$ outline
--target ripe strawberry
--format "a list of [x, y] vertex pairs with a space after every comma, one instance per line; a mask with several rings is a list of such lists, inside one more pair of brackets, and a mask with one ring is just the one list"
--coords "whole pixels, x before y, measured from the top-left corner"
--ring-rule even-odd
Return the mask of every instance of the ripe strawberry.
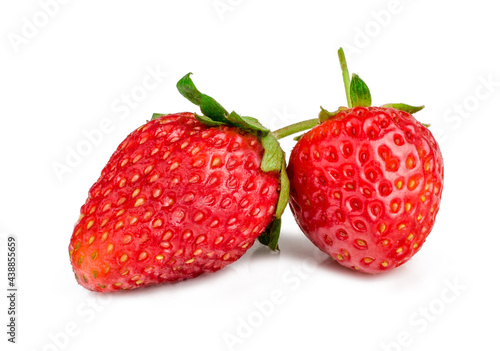
[[341, 48], [339, 54], [343, 71], [349, 108], [341, 107], [334, 114], [322, 109], [319, 118], [320, 124], [302, 136], [292, 151], [288, 168], [290, 183], [290, 205], [295, 218], [305, 235], [319, 248], [344, 266], [368, 273], [376, 273], [392, 269], [408, 261], [422, 246], [433, 226], [439, 208], [443, 185], [443, 162], [440, 150], [430, 131], [411, 115], [424, 107], [413, 107], [402, 104], [391, 104], [371, 108], [371, 96], [364, 82], [355, 74], [350, 82]]
[[151, 120], [131, 133], [119, 146], [103, 170], [100, 177], [91, 188], [86, 203], [82, 206], [80, 219], [75, 226], [69, 247], [71, 262], [77, 281], [88, 290], [111, 291], [136, 288], [166, 282], [173, 282], [195, 277], [206, 272], [215, 272], [241, 257], [260, 235], [260, 241], [276, 250], [281, 215], [288, 200], [288, 188], [283, 153], [275, 138], [253, 118], [240, 116], [235, 113], [228, 114], [215, 100], [197, 91], [188, 74], [178, 82], [179, 92], [200, 106], [205, 116], [186, 113], [165, 115], [155, 114]]

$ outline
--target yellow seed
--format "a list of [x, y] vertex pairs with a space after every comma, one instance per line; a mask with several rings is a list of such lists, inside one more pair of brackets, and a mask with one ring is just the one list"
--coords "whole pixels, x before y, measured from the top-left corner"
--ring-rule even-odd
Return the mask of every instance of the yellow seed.
[[357, 240], [356, 241], [357, 245], [364, 247], [366, 246], [366, 241], [359, 239]]
[[135, 175], [131, 178], [131, 182], [133, 183], [137, 181], [138, 180], [140, 176], [136, 174], [137, 175]]
[[421, 201], [424, 202], [426, 201], [426, 199], [425, 195], [422, 195], [421, 197]]
[[419, 246], [418, 243], [415, 243], [413, 246], [414, 250], [415, 249]]
[[339, 192], [334, 192], [334, 197], [338, 199], [342, 198], [341, 197], [341, 193]]
[[114, 248], [114, 245], [113, 244], [109, 244], [107, 247], [107, 252], [111, 252]]
[[405, 206], [406, 211], [409, 212], [410, 211], [412, 206], [411, 203], [406, 203]]
[[142, 198], [138, 198], [140, 199], [137, 199], [134, 206], [137, 207], [138, 207], [144, 204], [145, 200]]
[[222, 257], [225, 262], [227, 260], [230, 259], [231, 255], [228, 253], [227, 253]]
[[194, 258], [191, 259], [185, 262], [187, 264], [193, 263], [195, 260]]
[[397, 212], [399, 207], [400, 206], [396, 203], [392, 203], [391, 208], [391, 209], [393, 212]]
[[176, 251], [174, 255], [174, 256], [178, 256], [182, 254], [183, 253], [183, 249], [180, 249]]
[[412, 169], [414, 166], [414, 161], [413, 156], [412, 158], [411, 156], [407, 158], [406, 163], [407, 167], [410, 169]]
[[130, 235], [125, 235], [123, 241], [124, 244], [127, 244], [131, 242], [132, 240], [132, 236]]
[[80, 248], [81, 244], [81, 242], [77, 242], [75, 246], [75, 251], [76, 251]]
[[388, 266], [388, 262], [387, 261], [384, 261], [380, 264], [384, 267], [387, 267]]
[[161, 219], [157, 219], [153, 224], [153, 227], [160, 227], [162, 225], [162, 221]]
[[157, 261], [158, 259], [159, 261], [164, 259], [164, 256], [162, 255], [158, 255], [155, 257]]
[[117, 287], [123, 286], [121, 285], [123, 284], [119, 282], [117, 283], [112, 284]]
[[95, 280], [97, 277], [97, 271], [95, 270], [93, 270], [92, 274]]
[[170, 168], [170, 171], [174, 170], [178, 168], [180, 164], [179, 162], [173, 162]]
[[88, 223], [86, 229], [87, 227], [87, 230], [91, 228], [94, 224], [95, 222], [94, 220], [90, 220]]
[[105, 212], [106, 211], [110, 209], [111, 205], [110, 203], [106, 203], [108, 204], [104, 205], [102, 210]]
[[155, 174], [149, 179], [150, 183], [154, 182], [159, 179], [159, 175], [157, 174]]
[[118, 200], [117, 205], [119, 206], [123, 204], [126, 200], [126, 198], [124, 197], [122, 197]]
[[85, 216], [85, 214], [81, 214], [78, 220], [77, 221], [78, 224]]
[[134, 281], [138, 280], [140, 277], [140, 275], [136, 275], [132, 277], [131, 280]]
[[141, 261], [147, 258], [147, 253], [145, 252], [143, 252], [139, 255], [138, 260]]
[[419, 222], [422, 218], [422, 216], [420, 213], [417, 217], [417, 219]]
[[387, 246], [389, 244], [389, 240], [386, 239], [380, 242], [381, 246]]
[[125, 211], [126, 210], [122, 209], [120, 210], [116, 213], [116, 215], [117, 217], [122, 215]]
[[135, 282], [137, 283], [135, 284], [139, 285], [143, 283], [145, 281], [143, 280], [139, 280]]
[[135, 163], [139, 161], [142, 157], [142, 155], [140, 154], [138, 155], [133, 159], [132, 163]]
[[101, 228], [103, 227], [108, 223], [109, 219], [110, 218], [104, 218], [102, 222], [101, 223]]
[[96, 208], [96, 206], [93, 206], [89, 212], [89, 214], [91, 214], [95, 212]]
[[124, 178], [122, 178], [119, 183], [119, 187], [123, 187], [125, 185], [127, 180]]
[[379, 229], [380, 233], [384, 233], [386, 231], [387, 227], [383, 222], [379, 227]]
[[120, 262], [122, 262], [122, 263], [128, 260], [128, 256], [127, 254], [123, 254], [120, 258]]
[[90, 237], [88, 243], [89, 245], [93, 243], [95, 239], [95, 236], [91, 236], [93, 237]]
[[369, 257], [365, 257], [364, 259], [363, 257], [364, 262], [368, 264], [374, 261], [373, 260], [373, 259]]
[[136, 223], [138, 219], [137, 217], [133, 217], [131, 218], [129, 223], [132, 225]]
[[402, 230], [407, 226], [403, 223], [402, 223], [398, 226], [398, 230]]
[[220, 158], [216, 157], [217, 158], [214, 158], [211, 165], [213, 166], [211, 167], [214, 167], [219, 166], [222, 162]]
[[396, 187], [397, 189], [401, 189], [403, 185], [403, 182], [400, 180], [396, 182]]
[[344, 257], [342, 255], [338, 254], [337, 253], [336, 258], [339, 262], [340, 261], [344, 260]]
[[200, 255], [203, 251], [204, 250], [198, 249], [195, 251], [194, 251], [193, 255], [196, 256]]
[[122, 225], [124, 224], [123, 221], [118, 222], [115, 226], [115, 229], [119, 229], [124, 226]]
[[137, 190], [136, 188], [132, 194], [132, 198], [134, 198], [140, 193], [141, 189], [137, 188]]
[[403, 248], [401, 247], [397, 249], [396, 252], [397, 253], [399, 254], [400, 253], [403, 251]]
[[408, 188], [411, 190], [412, 190], [416, 187], [416, 183], [415, 180], [411, 179], [408, 184]]

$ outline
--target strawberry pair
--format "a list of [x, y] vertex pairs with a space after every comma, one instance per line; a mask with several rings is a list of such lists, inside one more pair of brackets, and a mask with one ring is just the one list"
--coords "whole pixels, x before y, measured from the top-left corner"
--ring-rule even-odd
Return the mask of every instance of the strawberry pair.
[[[188, 74], [177, 83], [181, 94], [200, 107], [202, 113], [154, 114], [151, 120], [134, 131], [119, 145], [90, 191], [74, 229], [69, 248], [71, 262], [77, 281], [87, 289], [97, 291], [116, 291], [193, 278], [203, 273], [216, 271], [237, 260], [258, 240], [273, 250], [277, 250], [282, 214], [290, 198], [291, 210], [302, 230], [312, 242], [342, 265], [368, 273], [387, 271], [404, 263], [418, 251], [432, 228], [439, 206], [443, 183], [443, 164], [440, 150], [430, 131], [410, 114], [422, 109], [402, 104], [392, 104], [372, 108], [369, 90], [358, 76], [349, 77], [342, 50], [338, 50], [349, 104], [332, 113], [322, 109], [318, 119], [309, 120], [271, 132], [255, 119], [228, 112], [212, 98], [198, 91]], [[288, 169], [278, 139], [311, 128], [298, 141], [291, 154]]]

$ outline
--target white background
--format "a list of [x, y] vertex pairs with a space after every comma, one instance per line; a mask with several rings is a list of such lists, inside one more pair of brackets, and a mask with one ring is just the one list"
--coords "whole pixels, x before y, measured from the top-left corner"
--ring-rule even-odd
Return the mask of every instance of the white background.
[[[0, 287], [6, 291], [6, 234], [18, 237], [18, 344], [6, 343], [7, 299], [0, 301], [0, 348], [11, 350], [150, 350], [385, 350], [500, 349], [498, 316], [500, 312], [498, 273], [498, 196], [500, 61], [498, 14], [490, 0], [464, 1], [401, 0], [329, 1], [200, 0], [194, 1], [66, 1], [3, 1], [0, 7], [1, 37], [0, 94]], [[84, 290], [73, 278], [67, 250], [72, 230], [88, 191], [121, 139], [156, 113], [168, 113], [198, 110], [175, 90], [176, 81], [189, 71], [198, 87], [231, 110], [258, 118], [272, 129], [317, 116], [320, 104], [331, 111], [346, 103], [336, 51], [341, 45], [346, 50], [350, 71], [358, 73], [371, 88], [374, 105], [396, 102], [427, 106], [416, 117], [431, 126], [441, 146], [445, 163], [445, 184], [441, 207], [435, 226], [422, 250], [407, 264], [387, 274], [370, 276], [344, 269], [316, 249], [299, 231], [288, 209], [285, 214], [279, 255], [255, 244], [243, 258], [222, 271], [186, 282], [124, 293], [101, 295]], [[107, 122], [101, 137], [90, 144], [87, 135]], [[290, 138], [282, 142], [288, 155], [294, 143]], [[55, 164], [68, 166], [62, 175], [54, 170]], [[79, 148], [80, 156], [67, 156]]]

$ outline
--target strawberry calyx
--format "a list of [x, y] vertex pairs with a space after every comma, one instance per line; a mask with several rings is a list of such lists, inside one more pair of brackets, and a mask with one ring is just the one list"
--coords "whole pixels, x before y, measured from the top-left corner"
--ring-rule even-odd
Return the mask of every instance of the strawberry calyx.
[[[327, 120], [336, 116], [339, 112], [356, 107], [370, 107], [372, 102], [371, 99], [371, 94], [367, 85], [357, 74], [353, 74], [351, 79], [350, 78], [345, 56], [342, 47], [338, 51], [338, 55], [342, 72], [348, 107], [339, 107], [339, 109], [333, 112], [329, 112], [322, 107], [319, 116], [319, 123], [322, 123]], [[413, 114], [423, 109], [425, 106], [414, 106], [402, 103], [390, 103], [379, 106], [383, 108], [391, 108], [411, 114]], [[428, 126], [425, 123], [424, 126]]]
[[[191, 102], [200, 107], [202, 114], [195, 114], [195, 118], [201, 123], [209, 127], [215, 127], [223, 125], [231, 126], [252, 134], [258, 138], [264, 148], [264, 152], [260, 168], [265, 172], [278, 172], [280, 180], [280, 192], [276, 206], [275, 217], [262, 234], [258, 238], [261, 243], [269, 247], [272, 251], [279, 250], [278, 243], [281, 225], [281, 217], [288, 203], [289, 193], [289, 180], [286, 171], [286, 161], [285, 154], [280, 145], [277, 138], [270, 130], [265, 127], [255, 118], [246, 116], [242, 116], [233, 111], [229, 113], [221, 104], [211, 97], [200, 92], [196, 87], [190, 77], [192, 73], [188, 73], [178, 81], [177, 88], [180, 93]], [[165, 114], [153, 114], [153, 119], [158, 118]]]

